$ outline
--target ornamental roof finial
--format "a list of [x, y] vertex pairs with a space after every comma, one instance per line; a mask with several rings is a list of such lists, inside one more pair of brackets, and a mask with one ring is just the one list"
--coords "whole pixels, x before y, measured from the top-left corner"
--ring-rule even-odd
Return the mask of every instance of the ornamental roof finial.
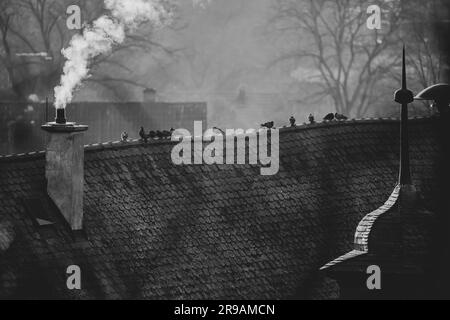
[[395, 92], [395, 102], [400, 103], [401, 105], [401, 127], [400, 142], [401, 146], [400, 155], [400, 161], [399, 184], [402, 185], [411, 185], [412, 183], [411, 175], [410, 170], [409, 147], [408, 124], [408, 104], [414, 101], [414, 96], [412, 92], [407, 89], [406, 66], [406, 62], [405, 45], [403, 46], [402, 67], [402, 88]]

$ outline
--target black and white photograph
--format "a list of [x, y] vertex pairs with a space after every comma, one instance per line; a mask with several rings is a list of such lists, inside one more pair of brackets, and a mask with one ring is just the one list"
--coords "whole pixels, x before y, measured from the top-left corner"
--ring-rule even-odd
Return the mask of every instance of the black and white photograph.
[[0, 300], [138, 300], [153, 303], [160, 302], [161, 319], [218, 319], [226, 317], [246, 319], [291, 319], [283, 302], [309, 300], [450, 300], [450, 0], [0, 0]]

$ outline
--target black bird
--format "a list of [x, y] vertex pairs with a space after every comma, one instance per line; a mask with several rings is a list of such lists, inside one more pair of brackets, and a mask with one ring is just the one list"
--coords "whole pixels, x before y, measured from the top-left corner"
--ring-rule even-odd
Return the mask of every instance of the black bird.
[[344, 116], [346, 115], [335, 113], [334, 117], [335, 117], [336, 120], [348, 120], [348, 117]]
[[292, 115], [289, 120], [290, 122], [291, 127], [295, 127], [296, 125], [296, 120]]
[[145, 131], [143, 127], [140, 127], [140, 129], [139, 134], [142, 139], [145, 137]]
[[154, 131], [150, 131], [148, 137], [152, 139], [155, 139], [156, 135], [156, 132]]
[[313, 115], [311, 113], [308, 118], [309, 122], [312, 124], [316, 123], [315, 122], [315, 119]]
[[266, 127], [264, 128], [272, 129], [274, 126], [274, 122], [272, 121], [270, 122], [266, 122], [268, 123], [261, 124], [261, 127]]
[[172, 135], [170, 131], [164, 130], [162, 133], [163, 137], [167, 139], [170, 139], [171, 135]]
[[121, 141], [123, 142], [127, 142], [129, 137], [128, 133], [124, 131], [121, 135]]
[[145, 142], [146, 144], [148, 141], [148, 137], [143, 127], [141, 127], [139, 133], [140, 138], [141, 136], [141, 140]]
[[331, 113], [327, 115], [324, 117], [325, 122], [326, 121], [330, 121], [334, 120], [335, 117], [333, 113]]
[[156, 137], [159, 139], [163, 139], [164, 137], [164, 136], [163, 132], [162, 132], [158, 130], [156, 133]]

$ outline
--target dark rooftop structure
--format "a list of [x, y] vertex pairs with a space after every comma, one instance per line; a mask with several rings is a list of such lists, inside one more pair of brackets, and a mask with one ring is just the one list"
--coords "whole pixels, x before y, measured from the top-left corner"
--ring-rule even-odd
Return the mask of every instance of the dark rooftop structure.
[[[384, 204], [364, 217], [356, 227], [354, 235], [354, 249], [325, 265], [320, 269], [339, 281], [341, 298], [380, 298], [384, 299], [429, 298], [436, 295], [435, 278], [436, 248], [438, 244], [436, 240], [438, 215], [428, 210], [411, 177], [408, 105], [414, 101], [413, 93], [407, 89], [406, 79], [405, 48], [403, 51], [402, 88], [395, 92], [395, 101], [401, 105], [400, 138], [400, 160], [399, 173], [397, 185]], [[374, 266], [382, 271], [383, 277], [383, 290], [370, 290], [364, 280], [368, 277], [367, 273]]]
[[[367, 214], [383, 205], [392, 193], [392, 198], [381, 210], [388, 211], [398, 197], [399, 121], [395, 119], [365, 119], [314, 124], [280, 129], [280, 172], [274, 176], [261, 176], [257, 165], [208, 165], [174, 166], [169, 158], [175, 142], [160, 140], [143, 143], [139, 141], [109, 143], [84, 146], [84, 184], [81, 229], [63, 217], [64, 206], [49, 197], [48, 161], [52, 162], [52, 156], [43, 152], [0, 157], [0, 298], [56, 298], [79, 299], [102, 298], [169, 299], [260, 299], [337, 298], [340, 293], [336, 282], [321, 275], [319, 268], [344, 252], [352, 252], [354, 230]], [[409, 119], [409, 136], [411, 183], [419, 190], [425, 205], [432, 213], [438, 205], [439, 148], [436, 125], [439, 117]], [[82, 289], [70, 291], [66, 286], [66, 267], [77, 264], [82, 269]], [[408, 235], [402, 239], [405, 246], [422, 246], [422, 238]], [[360, 250], [364, 247], [365, 235], [361, 236]], [[374, 219], [381, 212], [375, 210]]]

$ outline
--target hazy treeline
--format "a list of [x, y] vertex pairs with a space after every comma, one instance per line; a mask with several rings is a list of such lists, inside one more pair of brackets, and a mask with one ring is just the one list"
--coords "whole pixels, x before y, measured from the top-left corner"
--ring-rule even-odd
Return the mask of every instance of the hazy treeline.
[[[444, 81], [445, 62], [437, 48], [443, 40], [434, 37], [433, 22], [447, 19], [441, 0], [425, 1], [414, 0], [382, 1], [344, 0], [340, 1], [324, 0], [165, 0], [173, 5], [173, 20], [170, 26], [159, 28], [143, 24], [129, 35], [124, 43], [94, 60], [91, 66], [91, 76], [76, 93], [75, 101], [140, 101], [144, 88], [156, 88], [158, 99], [166, 101], [208, 101], [210, 125], [237, 127], [252, 127], [269, 120], [274, 120], [277, 125], [285, 125], [292, 114], [302, 123], [311, 112], [319, 119], [326, 113], [336, 111], [354, 117], [395, 115], [397, 110], [392, 102], [392, 93], [398, 87], [400, 48], [405, 42], [408, 49], [408, 71], [411, 87], [416, 92], [431, 84]], [[66, 29], [67, 7], [74, 4], [80, 5], [82, 23], [89, 23], [105, 12], [101, 1], [89, 0], [68, 1], [62, 0], [0, 0], [0, 80], [2, 100], [27, 100], [31, 94], [41, 99], [53, 95], [53, 89], [59, 82], [64, 61], [60, 50], [67, 46], [72, 36], [80, 31]], [[366, 25], [368, 17], [367, 8], [374, 3], [381, 8], [381, 30], [369, 30]], [[418, 104], [413, 107], [413, 113], [431, 113], [425, 106]]]

